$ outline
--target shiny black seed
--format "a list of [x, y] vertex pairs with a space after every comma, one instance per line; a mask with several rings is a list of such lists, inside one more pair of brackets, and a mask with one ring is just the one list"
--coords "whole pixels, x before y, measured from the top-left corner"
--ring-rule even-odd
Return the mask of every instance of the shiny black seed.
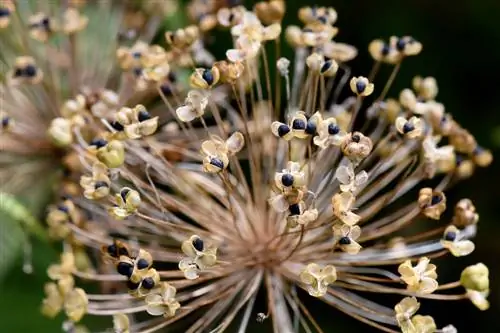
[[160, 87], [162, 94], [166, 96], [170, 96], [172, 93], [171, 84], [169, 83], [163, 83]]
[[13, 75], [15, 76], [13, 77], [20, 77], [24, 75], [24, 71], [22, 69], [18, 68], [15, 69], [17, 70], [15, 70]]
[[137, 261], [137, 268], [142, 270], [143, 269], [148, 268], [149, 266], [149, 264], [147, 260], [142, 258]]
[[414, 130], [415, 128], [412, 123], [406, 122], [404, 126], [403, 127], [403, 131], [405, 134], [410, 132]]
[[94, 187], [96, 190], [102, 187], [108, 187], [108, 184], [106, 182], [102, 181], [97, 181], [96, 183], [95, 181]]
[[325, 61], [322, 66], [320, 70], [321, 73], [323, 73], [327, 72], [330, 68], [332, 64], [333, 63], [329, 60], [330, 61]]
[[308, 121], [307, 124], [305, 131], [306, 134], [312, 135], [316, 133], [316, 124], [310, 121]]
[[126, 248], [122, 246], [120, 248], [119, 246], [118, 254], [120, 255], [129, 256], [129, 252], [128, 252], [127, 248]]
[[124, 262], [119, 262], [117, 266], [117, 272], [121, 275], [129, 277], [131, 276], [133, 271], [133, 267], [130, 263]]
[[406, 41], [403, 39], [399, 39], [396, 44], [396, 49], [399, 51], [403, 51], [406, 45]]
[[457, 235], [456, 234], [455, 232], [447, 232], [444, 237], [445, 240], [449, 241], [453, 241], [455, 240]]
[[431, 205], [435, 205], [439, 203], [441, 200], [441, 196], [437, 195], [433, 195], [431, 199]]
[[44, 29], [49, 30], [50, 26], [50, 19], [47, 17], [46, 17], [41, 20], [40, 24]]
[[129, 280], [126, 284], [127, 284], [127, 288], [130, 290], [135, 290], [139, 287], [140, 283], [135, 283]]
[[214, 83], [214, 79], [212, 71], [209, 69], [205, 69], [202, 74], [202, 77], [208, 85], [212, 85]]
[[151, 119], [151, 117], [149, 113], [149, 112], [143, 110], [139, 112], [138, 117], [139, 122], [141, 122]]
[[343, 245], [347, 245], [351, 244], [351, 241], [349, 237], [342, 237], [341, 239], [340, 237], [339, 244]]
[[141, 76], [142, 74], [142, 68], [136, 67], [138, 68], [134, 68], [133, 71], [134, 75], [137, 76]]
[[295, 216], [300, 215], [300, 208], [299, 204], [293, 204], [289, 206], [290, 217], [291, 216]]
[[23, 71], [23, 75], [26, 77], [31, 78], [37, 75], [37, 70], [35, 66], [30, 64], [25, 67]]
[[107, 246], [107, 252], [110, 256], [115, 257], [116, 257], [117, 249], [117, 248], [115, 244], [112, 244]]
[[303, 120], [299, 119], [295, 119], [292, 124], [292, 128], [296, 130], [305, 130], [306, 126], [306, 124]]
[[132, 55], [133, 58], [138, 59], [142, 56], [141, 52], [133, 52]]
[[217, 158], [211, 158], [210, 163], [212, 165], [217, 167], [221, 169], [225, 168], [224, 167], [223, 161]]
[[120, 191], [120, 195], [123, 201], [125, 202], [126, 200], [126, 198], [128, 194], [131, 191], [128, 189], [124, 189]]
[[99, 149], [107, 145], [108, 142], [105, 140], [101, 138], [99, 138], [91, 141], [90, 145], [95, 146]]
[[199, 238], [195, 238], [192, 242], [193, 246], [197, 251], [202, 252], [204, 248], [204, 244], [203, 240]]
[[286, 187], [292, 186], [294, 182], [294, 178], [293, 175], [286, 173], [282, 175], [281, 180], [282, 184]]
[[324, 24], [328, 23], [327, 22], [327, 18], [325, 16], [321, 16], [318, 18], [318, 22], [319, 21]]
[[149, 277], [147, 277], [143, 279], [142, 283], [142, 287], [149, 290], [153, 289], [155, 285], [153, 278]]
[[110, 123], [111, 127], [112, 127], [117, 131], [122, 131], [124, 130], [124, 126], [120, 123], [118, 121], [114, 121]]
[[360, 80], [359, 79], [356, 83], [356, 88], [357, 92], [361, 94], [362, 93], [363, 93], [366, 88], [366, 86], [365, 82], [364, 82]]
[[57, 206], [57, 209], [62, 212], [67, 213], [69, 213], [69, 210], [65, 205], [61, 204]]
[[10, 119], [9, 117], [3, 117], [2, 120], [2, 127], [7, 127], [9, 125]]
[[290, 132], [290, 128], [287, 125], [283, 124], [278, 127], [278, 133], [279, 137], [283, 137], [284, 136]]
[[332, 123], [328, 125], [328, 133], [331, 135], [335, 135], [339, 133], [340, 132], [340, 128], [336, 125]]
[[231, 12], [228, 18], [228, 21], [231, 22], [233, 21], [234, 17], [234, 13]]
[[356, 143], [359, 143], [361, 139], [360, 135], [356, 134], [352, 135], [352, 141]]
[[390, 46], [388, 44], [384, 44], [381, 50], [381, 54], [384, 56], [387, 56], [389, 54], [390, 50]]
[[10, 11], [9, 9], [4, 7], [0, 7], [0, 18], [7, 17], [10, 15]]

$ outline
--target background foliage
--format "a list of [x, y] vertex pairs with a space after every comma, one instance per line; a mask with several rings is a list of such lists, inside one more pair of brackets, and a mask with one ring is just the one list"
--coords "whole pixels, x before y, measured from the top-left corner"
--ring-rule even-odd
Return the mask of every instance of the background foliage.
[[[468, 197], [473, 200], [480, 214], [479, 234], [476, 240], [476, 250], [472, 255], [452, 261], [438, 269], [441, 279], [450, 281], [459, 274], [461, 267], [482, 261], [490, 267], [492, 292], [490, 296], [491, 308], [486, 312], [480, 312], [468, 302], [450, 303], [445, 304], [437, 302], [424, 303], [422, 313], [433, 312], [439, 327], [449, 323], [455, 324], [460, 332], [496, 332], [500, 310], [500, 267], [497, 263], [500, 253], [498, 213], [498, 185], [500, 181], [499, 165], [500, 127], [500, 117], [498, 95], [498, 75], [500, 71], [500, 26], [497, 21], [500, 14], [500, 2], [493, 0], [460, 1], [430, 0], [356, 0], [316, 1], [317, 5], [335, 6], [339, 14], [338, 26], [340, 30], [337, 40], [350, 43], [358, 47], [361, 54], [351, 63], [354, 75], [366, 75], [371, 67], [371, 60], [366, 50], [369, 42], [375, 38], [411, 34], [425, 45], [422, 54], [405, 62], [391, 91], [393, 96], [402, 89], [409, 86], [414, 75], [432, 75], [437, 78], [440, 90], [438, 98], [461, 124], [470, 130], [482, 145], [493, 149], [496, 160], [488, 169], [478, 170], [473, 178], [463, 182], [447, 193], [450, 202], [454, 203], [461, 198]], [[22, 256], [16, 256], [22, 248], [22, 233], [18, 226], [2, 214], [0, 220], [0, 269], [13, 261], [14, 267], [6, 274], [2, 275], [6, 270], [0, 270], [0, 310], [1, 315], [0, 332], [52, 333], [60, 331], [61, 320], [51, 321], [41, 317], [38, 310], [43, 294], [43, 285], [47, 279], [45, 272], [47, 265], [56, 258], [56, 250], [52, 244], [34, 241], [34, 273], [28, 276], [22, 272]], [[349, 331], [370, 332], [370, 329], [321, 304], [314, 303], [311, 310], [319, 317], [327, 332], [341, 332]], [[22, 199], [29, 207], [42, 216], [50, 184], [43, 191], [27, 193]], [[288, 9], [285, 23], [296, 23], [296, 10], [301, 6], [310, 3], [305, 1], [287, 1]], [[216, 34], [214, 40], [219, 51], [230, 46]]]

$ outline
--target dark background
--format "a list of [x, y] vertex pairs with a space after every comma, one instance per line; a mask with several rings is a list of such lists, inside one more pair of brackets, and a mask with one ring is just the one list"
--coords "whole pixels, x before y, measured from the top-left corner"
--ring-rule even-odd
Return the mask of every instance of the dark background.
[[[340, 16], [336, 25], [341, 29], [336, 40], [354, 45], [359, 49], [359, 55], [351, 64], [353, 75], [367, 75], [372, 63], [367, 50], [368, 43], [375, 38], [410, 34], [423, 43], [424, 49], [420, 56], [406, 60], [389, 95], [396, 96], [402, 88], [410, 87], [412, 77], [418, 74], [424, 76], [432, 75], [438, 80], [439, 88], [438, 98], [461, 124], [472, 132], [483, 146], [493, 149], [496, 159], [489, 168], [477, 170], [472, 178], [462, 182], [446, 194], [450, 203], [454, 203], [461, 198], [467, 197], [473, 200], [480, 214], [479, 234], [476, 240], [476, 249], [470, 256], [456, 259], [448, 257], [445, 265], [438, 268], [440, 279], [450, 281], [458, 276], [462, 268], [468, 265], [483, 261], [490, 268], [491, 292], [490, 296], [491, 308], [485, 312], [480, 312], [469, 301], [453, 302], [425, 302], [421, 314], [433, 314], [439, 327], [452, 323], [462, 332], [498, 332], [494, 327], [499, 327], [500, 303], [500, 266], [497, 259], [500, 255], [500, 225], [498, 219], [499, 152], [500, 140], [499, 90], [500, 58], [500, 1], [491, 0], [461, 1], [413, 0], [399, 1], [340, 0], [336, 1], [314, 1], [319, 5], [334, 6]], [[0, 331], [8, 333], [15, 332], [60, 332], [61, 320], [51, 321], [44, 318], [38, 313], [43, 294], [43, 285], [46, 280], [45, 269], [50, 262], [56, 260], [56, 252], [52, 247], [35, 243], [35, 272], [31, 275], [24, 275], [21, 270], [21, 261], [0, 284]], [[372, 332], [369, 327], [348, 318], [339, 312], [321, 304], [312, 303], [310, 310], [324, 326], [325, 332]], [[310, 2], [300, 1], [289, 1], [285, 23], [296, 23], [296, 12], [299, 7]], [[112, 322], [108, 319], [106, 326], [110, 327]], [[388, 75], [387, 71], [380, 75]]]

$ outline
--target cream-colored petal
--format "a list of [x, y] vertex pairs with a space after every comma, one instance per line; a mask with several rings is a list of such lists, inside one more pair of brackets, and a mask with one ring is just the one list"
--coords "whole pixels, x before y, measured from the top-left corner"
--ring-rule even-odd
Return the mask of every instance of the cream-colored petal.
[[284, 195], [280, 194], [270, 198], [268, 201], [269, 203], [273, 208], [276, 212], [280, 212], [281, 213], [286, 211], [289, 207], [289, 205]]
[[425, 277], [421, 279], [421, 280], [418, 287], [418, 291], [425, 294], [429, 294], [434, 292], [437, 288], [438, 286], [438, 282], [434, 279]]
[[228, 151], [232, 154], [234, 154], [238, 152], [243, 148], [245, 141], [243, 134], [240, 132], [235, 132], [226, 140], [226, 144]]
[[193, 110], [191, 106], [186, 106], [188, 105], [177, 108], [176, 111], [177, 117], [183, 122], [189, 122], [195, 119], [197, 115], [195, 111]]
[[159, 316], [163, 315], [168, 311], [168, 307], [165, 305], [161, 303], [148, 303], [147, 306], [146, 310], [148, 313], [149, 314], [153, 316]]
[[468, 255], [474, 251], [475, 247], [474, 243], [472, 241], [468, 240], [461, 240], [463, 241], [458, 241], [453, 243], [449, 248], [450, 251], [453, 255], [457, 257], [464, 256]]

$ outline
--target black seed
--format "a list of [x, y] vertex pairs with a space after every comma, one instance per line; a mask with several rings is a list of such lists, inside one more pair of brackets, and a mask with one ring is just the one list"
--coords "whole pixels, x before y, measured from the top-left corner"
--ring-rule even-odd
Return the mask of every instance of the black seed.
[[455, 232], [447, 232], [444, 237], [445, 240], [449, 241], [453, 241], [455, 240], [457, 235], [456, 234]]
[[310, 121], [308, 121], [306, 126], [305, 133], [312, 135], [316, 133], [316, 124]]
[[233, 21], [234, 17], [234, 13], [231, 12], [228, 18], [228, 21], [231, 22]]
[[136, 68], [134, 68], [133, 71], [134, 75], [139, 77], [140, 76], [142, 75], [142, 68], [138, 67]]
[[170, 72], [168, 75], [168, 80], [173, 83], [175, 83], [177, 81], [177, 77], [175, 73], [174, 72]]
[[128, 194], [131, 191], [128, 189], [123, 189], [120, 191], [120, 195], [123, 201], [126, 202], [126, 198]]
[[284, 136], [290, 132], [290, 128], [286, 125], [285, 124], [281, 124], [278, 128], [278, 133], [279, 137], [283, 137]]
[[390, 48], [388, 44], [384, 44], [381, 50], [381, 54], [384, 56], [387, 56], [389, 54], [390, 50]]
[[414, 130], [415, 128], [412, 123], [406, 122], [404, 126], [403, 127], [403, 131], [405, 134], [410, 132]]
[[94, 187], [96, 190], [102, 187], [108, 187], [108, 183], [105, 182], [101, 180], [96, 182], [95, 181]]
[[361, 139], [361, 138], [359, 134], [356, 134], [352, 135], [352, 141], [356, 143], [359, 143]]
[[8, 17], [10, 14], [10, 10], [8, 8], [0, 7], [0, 18]]
[[57, 206], [57, 209], [62, 212], [67, 213], [69, 213], [69, 209], [63, 204], [61, 204]]
[[476, 147], [473, 152], [474, 155], [478, 155], [484, 152], [484, 148], [480, 147], [481, 146], [476, 146]]
[[306, 126], [306, 124], [303, 120], [299, 119], [295, 119], [292, 124], [292, 128], [296, 130], [305, 130]]
[[105, 140], [101, 138], [97, 138], [99, 139], [93, 139], [90, 144], [92, 146], [96, 146], [98, 149], [103, 147], [107, 145], [108, 142]]
[[366, 88], [366, 86], [365, 82], [364, 82], [360, 80], [359, 79], [356, 83], [356, 89], [359, 94], [360, 92], [360, 94], [364, 92]]
[[328, 125], [328, 133], [331, 135], [335, 135], [339, 133], [340, 132], [340, 128], [336, 125], [332, 123]]
[[293, 204], [289, 206], [290, 217], [291, 216], [295, 216], [300, 215], [300, 208], [299, 204]]
[[111, 127], [112, 127], [117, 131], [122, 131], [124, 130], [124, 126], [120, 123], [118, 121], [114, 121], [110, 123]]
[[23, 76], [23, 70], [19, 68], [15, 68], [17, 69], [15, 70], [13, 75], [15, 76], [13, 77], [18, 77]]
[[222, 169], [224, 168], [224, 164], [223, 161], [218, 158], [211, 158], [210, 163], [210, 164], [219, 168]]
[[141, 270], [149, 267], [149, 264], [147, 260], [142, 258], [137, 261], [137, 268]]
[[139, 112], [138, 117], [139, 122], [141, 122], [151, 119], [151, 117], [149, 113], [149, 112], [143, 110]]
[[155, 284], [154, 279], [150, 277], [146, 277], [148, 278], [144, 278], [142, 282], [142, 287], [148, 290], [150, 290], [154, 288]]
[[170, 96], [172, 93], [171, 84], [167, 82], [165, 83], [163, 83], [160, 87], [162, 94], [166, 96]]
[[29, 77], [27, 78], [32, 78], [36, 76], [37, 72], [37, 70], [35, 66], [30, 64], [25, 67], [23, 71], [24, 76]]
[[197, 251], [202, 252], [204, 248], [204, 244], [203, 240], [199, 238], [195, 238], [192, 242], [193, 246]]
[[282, 175], [281, 180], [282, 184], [286, 187], [288, 187], [292, 186], [294, 182], [294, 178], [293, 175], [286, 173]]
[[440, 201], [441, 203], [441, 196], [437, 195], [433, 195], [431, 199], [431, 205], [435, 205], [439, 203]]
[[121, 275], [129, 277], [131, 276], [133, 271], [133, 267], [130, 263], [124, 262], [119, 262], [117, 266], [117, 272]]
[[341, 239], [340, 237], [339, 244], [343, 245], [347, 245], [351, 244], [351, 241], [349, 237], [342, 237]]
[[325, 16], [321, 16], [318, 18], [318, 22], [319, 21], [324, 24], [328, 23], [327, 22], [327, 18]]
[[114, 244], [112, 244], [107, 246], [107, 252], [110, 256], [115, 257], [116, 257], [117, 251], [118, 251], [116, 245]]
[[50, 30], [50, 19], [47, 17], [43, 18], [40, 22], [40, 24], [46, 31]]
[[323, 73], [327, 72], [330, 68], [332, 64], [332, 62], [330, 61], [325, 61], [322, 66], [320, 70], [321, 73]]
[[118, 254], [120, 255], [129, 256], [129, 253], [126, 247], [122, 246], [120, 246], [118, 250]]
[[10, 121], [10, 118], [8, 117], [3, 117], [2, 120], [2, 127], [4, 128], [8, 126]]
[[214, 83], [214, 79], [212, 71], [209, 69], [205, 69], [202, 74], [202, 77], [208, 85], [212, 85]]
[[138, 59], [142, 56], [141, 52], [133, 52], [132, 55], [133, 58]]
[[129, 290], [135, 290], [139, 287], [140, 283], [135, 283], [129, 280], [126, 284]]
[[399, 51], [403, 51], [406, 45], [406, 41], [403, 39], [399, 39], [396, 44], [396, 49]]

